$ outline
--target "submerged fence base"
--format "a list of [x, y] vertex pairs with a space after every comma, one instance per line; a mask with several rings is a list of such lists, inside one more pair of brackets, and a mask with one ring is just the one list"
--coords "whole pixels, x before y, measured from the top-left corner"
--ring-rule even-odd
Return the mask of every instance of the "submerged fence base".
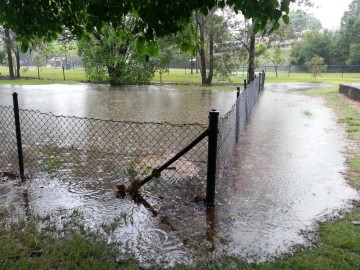
[[18, 107], [17, 93], [13, 94], [14, 108], [0, 106], [1, 117], [0, 122], [0, 172], [17, 173], [23, 180], [25, 176], [34, 177], [56, 178], [62, 182], [72, 178], [101, 182], [104, 188], [114, 187], [119, 184], [125, 186], [135, 186], [137, 190], [143, 186], [144, 191], [163, 196], [177, 194], [183, 200], [191, 199], [197, 196], [203, 197], [207, 207], [214, 207], [217, 181], [224, 171], [226, 162], [231, 155], [250, 118], [252, 110], [260, 93], [264, 87], [265, 74], [262, 73], [250, 83], [244, 82], [244, 90], [237, 89], [236, 101], [229, 112], [219, 118], [219, 112], [215, 110], [210, 111], [208, 127], [198, 124], [147, 123], [105, 120], [54, 115], [31, 110], [23, 110]]

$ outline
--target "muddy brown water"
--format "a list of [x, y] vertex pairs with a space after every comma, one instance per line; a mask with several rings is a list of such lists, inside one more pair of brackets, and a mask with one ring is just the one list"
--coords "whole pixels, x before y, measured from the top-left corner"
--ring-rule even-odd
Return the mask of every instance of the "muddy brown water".
[[11, 94], [15, 91], [19, 94], [19, 107], [23, 109], [31, 109], [38, 110], [45, 113], [51, 112], [56, 115], [66, 115], [82, 117], [89, 117], [101, 119], [126, 120], [133, 121], [150, 122], [191, 123], [199, 122], [206, 123], [209, 110], [215, 108], [224, 113], [228, 111], [234, 102], [236, 87], [229, 87], [230, 90], [234, 88], [234, 91], [218, 91], [206, 89], [197, 91], [183, 90], [176, 90], [176, 86], [146, 85], [141, 86], [111, 87], [104, 85], [91, 85], [87, 84], [71, 85], [55, 85], [18, 86], [2, 85], [0, 89], [0, 105], [12, 106], [12, 98]]
[[[306, 84], [268, 84], [254, 109], [251, 120], [228, 164], [228, 171], [218, 183], [216, 211], [206, 213], [204, 205], [190, 201], [168, 200], [143, 193], [146, 200], [159, 215], [155, 216], [143, 204], [134, 202], [128, 197], [117, 199], [113, 186], [104, 186], [101, 179], [90, 182], [82, 178], [67, 179], [47, 178], [46, 174], [18, 186], [16, 181], [3, 179], [0, 183], [1, 202], [7, 205], [13, 205], [18, 215], [29, 214], [51, 214], [56, 221], [66, 217], [75, 209], [81, 212], [84, 223], [92, 229], [98, 229], [103, 232], [111, 230], [106, 236], [112, 241], [119, 243], [119, 260], [134, 256], [144, 268], [155, 265], [170, 266], [178, 263], [193, 264], [198, 261], [215, 259], [226, 254], [241, 257], [250, 262], [265, 261], [292, 251], [298, 245], [309, 245], [308, 233], [317, 229], [316, 222], [336, 215], [341, 211], [350, 209], [352, 199], [358, 199], [358, 193], [344, 181], [345, 163], [344, 152], [348, 146], [344, 129], [337, 123], [334, 113], [323, 105], [322, 100], [301, 95], [297, 92], [315, 86]], [[103, 97], [100, 89], [86, 90], [74, 87], [75, 92], [59, 89], [49, 96], [53, 102], [47, 109], [57, 114], [71, 114], [101, 118], [111, 118], [112, 113], [120, 111], [119, 106], [125, 110], [114, 117], [130, 116], [131, 120], [138, 119], [144, 120], [204, 122], [206, 117], [199, 119], [199, 109], [193, 109], [194, 114], [190, 117], [171, 115], [186, 110], [189, 101], [194, 107], [197, 100], [203, 106], [211, 107], [217, 105], [228, 109], [233, 101], [231, 92], [207, 93], [171, 90], [169, 94], [165, 89], [150, 86], [148, 90], [125, 91], [125, 94], [106, 89]], [[19, 89], [11, 87], [0, 90], [0, 104], [7, 105], [3, 96], [14, 90], [27, 96], [21, 102], [29, 108], [41, 105], [44, 111], [49, 104], [43, 104], [42, 98], [49, 98], [44, 89], [38, 90], [40, 94], [35, 95], [23, 88]], [[145, 106], [161, 110], [145, 119]], [[94, 95], [88, 103], [89, 98], [79, 98], [88, 95]], [[184, 99], [179, 105], [176, 101], [180, 96]], [[208, 108], [203, 109], [205, 116]], [[138, 108], [131, 112], [129, 108]], [[116, 104], [113, 109], [110, 104]], [[155, 101], [150, 100], [155, 96]]]

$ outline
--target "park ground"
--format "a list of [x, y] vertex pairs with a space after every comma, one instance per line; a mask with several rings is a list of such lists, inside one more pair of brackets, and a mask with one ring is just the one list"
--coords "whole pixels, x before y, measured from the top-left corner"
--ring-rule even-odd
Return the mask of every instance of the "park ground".
[[[65, 70], [65, 82], [62, 69], [58, 68], [42, 67], [40, 70], [40, 81], [38, 78], [37, 67], [31, 67], [20, 70], [21, 77], [24, 79], [18, 80], [7, 80], [9, 72], [7, 67], [3, 66], [0, 66], [0, 84], [11, 84], [20, 85], [24, 84], [29, 85], [56, 83], [74, 84], [88, 81], [83, 68]], [[167, 83], [200, 85], [201, 81], [201, 77], [200, 72], [196, 73], [195, 68], [192, 75], [190, 69], [170, 69], [169, 73], [163, 74], [162, 77], [162, 81]], [[285, 71], [278, 71], [278, 77], [275, 76], [275, 72], [267, 72], [266, 82], [270, 83], [283, 82], [313, 82], [314, 80], [310, 73], [303, 73], [293, 72], [289, 73]], [[324, 73], [322, 76], [317, 78], [317, 81], [338, 84], [343, 82], [350, 83], [360, 83], [360, 73]], [[231, 85], [242, 84], [246, 78], [246, 75], [241, 72], [238, 75], [229, 77], [230, 80], [221, 80], [215, 76], [213, 79], [213, 84], [218, 88], [224, 87], [227, 85]], [[161, 83], [159, 74], [157, 72], [151, 82], [153, 83]]]
[[[24, 221], [14, 220], [9, 223], [10, 209], [3, 208], [0, 201], [0, 269], [138, 269], [136, 262], [131, 260], [127, 261], [117, 259], [116, 247], [109, 244], [95, 233], [87, 232], [75, 212], [65, 231], [55, 231], [54, 225], [44, 217], [34, 217], [30, 220]], [[340, 218], [321, 223], [312, 247], [308, 248], [299, 248], [296, 252], [270, 262], [258, 264], [249, 264], [237, 258], [230, 257], [219, 260], [194, 266], [193, 269], [360, 269], [360, 226], [354, 225], [353, 221], [360, 221], [360, 202], [353, 202], [352, 212], [344, 212]], [[339, 122], [345, 126], [352, 147], [347, 149], [347, 169], [345, 177], [354, 188], [360, 190], [360, 108], [359, 103], [348, 99], [338, 93], [338, 83], [360, 83], [360, 74], [323, 74], [317, 81], [329, 84], [324, 88], [315, 87], [316, 89], [303, 92], [302, 94], [324, 99], [328, 107], [334, 110], [337, 115]], [[62, 71], [58, 70], [48, 71], [44, 69], [41, 75], [45, 79], [45, 73], [49, 72], [48, 80], [36, 80], [32, 79], [11, 81], [7, 80], [0, 80], [0, 84], [28, 84], [61, 83]], [[186, 75], [184, 70], [171, 70], [169, 75], [162, 76], [164, 81], [175, 83], [197, 84], [200, 80], [200, 74], [191, 75], [188, 69]], [[274, 74], [268, 73], [267, 82], [314, 82], [310, 74], [302, 73], [280, 73], [277, 79]], [[80, 70], [69, 70], [66, 74], [69, 83], [86, 80], [84, 73]], [[238, 76], [232, 81], [239, 84], [244, 80], [244, 76]], [[189, 269], [189, 267], [178, 265], [175, 269]], [[31, 77], [31, 69], [22, 76]], [[0, 69], [2, 76], [6, 76], [6, 69]], [[43, 225], [41, 230], [36, 226], [39, 222]], [[154, 77], [154, 82], [159, 82], [158, 77]], [[37, 77], [36, 69], [33, 77]], [[57, 72], [55, 77], [51, 72]]]

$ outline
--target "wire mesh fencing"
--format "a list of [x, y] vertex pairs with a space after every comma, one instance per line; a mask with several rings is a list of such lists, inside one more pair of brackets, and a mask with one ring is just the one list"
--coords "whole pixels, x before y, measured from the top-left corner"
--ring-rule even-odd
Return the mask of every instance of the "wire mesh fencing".
[[[84, 189], [113, 189], [117, 184], [130, 185], [132, 181], [140, 180], [179, 151], [206, 128], [199, 124], [186, 124], [178, 125], [167, 123], [148, 123], [105, 120], [53, 115], [32, 110], [20, 110], [22, 145], [25, 173], [26, 178], [56, 178], [63, 181], [79, 181]], [[191, 197], [196, 193], [204, 194], [205, 190], [207, 153], [206, 140], [204, 140], [175, 162], [157, 178], [144, 187], [145, 191], [157, 195], [172, 194], [179, 190]], [[18, 170], [17, 143], [14, 129], [13, 108], [1, 106], [0, 141], [1, 151], [0, 172], [9, 175], [16, 175]]]
[[217, 179], [220, 179], [226, 169], [226, 164], [228, 160], [232, 155], [241, 134], [245, 129], [247, 124], [250, 119], [252, 110], [255, 105], [260, 93], [264, 89], [265, 73], [263, 72], [250, 83], [248, 85], [244, 84], [244, 89], [241, 93], [239, 87], [236, 101], [228, 112], [219, 119], [218, 145], [217, 162]]
[[[0, 106], [0, 174], [15, 178], [22, 174], [19, 164], [23, 163], [25, 177], [29, 179], [56, 179], [68, 183], [77, 183], [72, 188], [90, 191], [114, 189], [116, 185], [130, 186], [135, 183], [154, 175], [154, 169], [165, 167], [162, 173], [154, 177], [142, 188], [142, 192], [161, 197], [176, 198], [189, 201], [196, 197], [204, 198], [208, 196], [209, 174], [212, 159], [216, 161], [216, 169], [214, 179], [221, 177], [222, 173], [226, 168], [226, 162], [231, 155], [239, 138], [251, 116], [251, 112], [264, 85], [264, 73], [246, 86], [245, 90], [238, 94], [236, 101], [229, 111], [218, 120], [217, 147], [217, 155], [213, 158], [209, 153], [211, 128], [201, 124], [183, 124], [119, 121], [56, 115], [32, 110], [19, 109], [17, 105], [13, 107], [5, 106]], [[182, 151], [200, 137], [201, 139], [169, 166], [163, 166], [172, 158]], [[21, 139], [15, 128], [16, 116], [16, 110], [18, 114], [17, 125], [21, 131]], [[22, 151], [22, 159], [19, 155], [19, 147]]]

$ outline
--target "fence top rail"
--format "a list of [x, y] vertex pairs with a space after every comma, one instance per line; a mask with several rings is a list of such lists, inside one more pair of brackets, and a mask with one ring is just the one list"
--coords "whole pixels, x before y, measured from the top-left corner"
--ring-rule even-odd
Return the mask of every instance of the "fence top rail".
[[[37, 114], [59, 118], [69, 119], [84, 120], [95, 121], [99, 122], [116, 123], [130, 124], [147, 125], [149, 124], [154, 125], [166, 125], [176, 127], [192, 126], [196, 126], [204, 128], [207, 128], [207, 125], [199, 123], [185, 123], [181, 124], [166, 122], [167, 121], [161, 122], [156, 122], [148, 121], [150, 122], [133, 121], [119, 120], [107, 119], [103, 119], [88, 117], [69, 116], [65, 115], [56, 115], [51, 112], [47, 113], [42, 112], [38, 110], [26, 109], [19, 109], [19, 111], [29, 113]], [[6, 109], [13, 110], [14, 108], [15, 107], [9, 106], [4, 106], [0, 105], [0, 109]]]

